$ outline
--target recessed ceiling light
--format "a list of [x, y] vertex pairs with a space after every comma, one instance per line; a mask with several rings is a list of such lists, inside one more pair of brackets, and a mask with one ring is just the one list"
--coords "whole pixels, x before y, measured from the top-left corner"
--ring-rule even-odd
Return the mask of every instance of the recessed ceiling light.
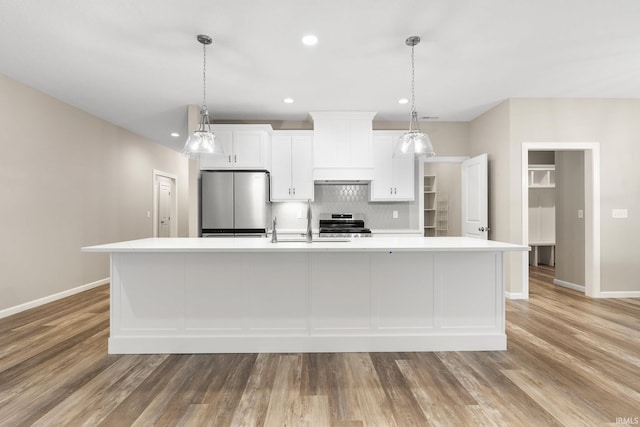
[[407, 104], [409, 102], [408, 99], [402, 98], [404, 99], [401, 99], [397, 102], [400, 104]]
[[318, 42], [318, 38], [314, 35], [307, 35], [302, 38], [303, 45], [304, 44], [308, 46], [313, 46], [317, 44]]
[[179, 133], [173, 132], [171, 134], [172, 137], [178, 137], [181, 135], [177, 134]]
[[291, 98], [284, 98], [283, 101], [285, 103], [290, 104], [294, 102], [295, 101]]

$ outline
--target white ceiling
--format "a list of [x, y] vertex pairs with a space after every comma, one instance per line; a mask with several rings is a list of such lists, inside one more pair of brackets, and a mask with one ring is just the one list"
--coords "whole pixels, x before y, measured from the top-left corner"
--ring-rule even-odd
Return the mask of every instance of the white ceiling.
[[[416, 48], [416, 105], [420, 116], [438, 116], [441, 121], [469, 121], [508, 97], [532, 97], [640, 98], [640, 1], [632, 0], [178, 0], [1, 0], [0, 5], [0, 72], [129, 130], [180, 150], [186, 133], [186, 105], [202, 103], [202, 47], [194, 38], [201, 33], [210, 35], [215, 42], [207, 48], [208, 104], [213, 119], [278, 120], [308, 120], [308, 111], [377, 111], [376, 120], [407, 120], [410, 106], [397, 104], [398, 99], [410, 96], [410, 48], [405, 45], [406, 37], [418, 34], [423, 40]], [[302, 45], [300, 38], [309, 32], [318, 36], [320, 44], [311, 48]], [[176, 139], [168, 136], [173, 130], [184, 135]], [[294, 104], [282, 103], [284, 97], [293, 97]]]

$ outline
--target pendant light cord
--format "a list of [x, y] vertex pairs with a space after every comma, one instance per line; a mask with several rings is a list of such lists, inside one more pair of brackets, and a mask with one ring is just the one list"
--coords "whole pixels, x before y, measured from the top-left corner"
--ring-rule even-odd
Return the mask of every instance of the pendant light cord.
[[415, 43], [411, 47], [411, 71], [412, 75], [411, 86], [411, 113], [410, 126], [409, 131], [414, 131], [414, 121], [417, 121], [417, 115], [415, 107], [415, 66], [414, 53]]
[[207, 112], [206, 97], [206, 44], [203, 43], [203, 98], [202, 109]]

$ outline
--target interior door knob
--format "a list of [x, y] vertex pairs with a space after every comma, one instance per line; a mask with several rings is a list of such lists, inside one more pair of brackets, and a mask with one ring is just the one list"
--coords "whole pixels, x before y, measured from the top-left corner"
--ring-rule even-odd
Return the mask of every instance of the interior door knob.
[[480, 227], [479, 226], [478, 231], [482, 232], [486, 232], [484, 231], [488, 232], [489, 231], [489, 227]]

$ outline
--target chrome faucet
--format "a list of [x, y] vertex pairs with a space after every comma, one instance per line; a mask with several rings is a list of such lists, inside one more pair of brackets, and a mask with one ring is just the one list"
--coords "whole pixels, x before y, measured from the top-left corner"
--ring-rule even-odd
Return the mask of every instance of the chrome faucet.
[[310, 199], [308, 199], [307, 204], [307, 223], [306, 238], [306, 242], [311, 244], [312, 240], [312, 225], [311, 227], [312, 213], [311, 208]]
[[278, 242], [276, 226], [277, 226], [277, 217], [274, 216], [272, 222], [272, 232], [271, 243], [276, 243]]

